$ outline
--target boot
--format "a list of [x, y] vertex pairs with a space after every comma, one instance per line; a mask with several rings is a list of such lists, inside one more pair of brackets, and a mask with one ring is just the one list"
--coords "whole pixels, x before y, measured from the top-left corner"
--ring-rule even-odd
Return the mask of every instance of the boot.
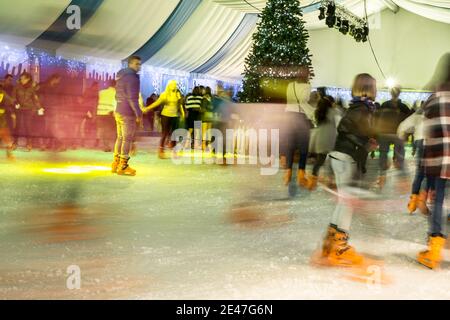
[[113, 173], [117, 173], [117, 171], [120, 161], [120, 156], [118, 155], [114, 155], [114, 159], [112, 164], [111, 167], [111, 172]]
[[354, 248], [348, 244], [349, 237], [347, 233], [342, 231], [337, 230], [332, 241], [331, 248], [330, 252], [328, 256], [328, 260], [331, 265], [338, 266], [346, 266], [350, 267], [354, 266], [358, 266], [362, 264], [364, 260], [363, 256], [358, 254]]
[[281, 156], [280, 161], [280, 168], [282, 169], [286, 169], [287, 165], [287, 161], [286, 156]]
[[136, 174], [136, 170], [132, 169], [128, 164], [129, 159], [123, 158], [121, 158], [117, 172], [118, 175], [135, 176]]
[[284, 185], [287, 186], [290, 184], [292, 177], [292, 169], [287, 169], [283, 179]]
[[386, 177], [385, 175], [381, 175], [381, 177], [380, 175], [377, 181], [377, 184], [378, 188], [383, 189], [386, 183]]
[[435, 268], [439, 267], [440, 263], [442, 260], [442, 250], [445, 245], [446, 239], [441, 236], [430, 236], [428, 244], [428, 250], [423, 251], [418, 254], [417, 261], [421, 264], [431, 269], [435, 269]]
[[418, 202], [419, 195], [416, 194], [412, 194], [408, 203], [407, 207], [410, 214], [414, 213], [416, 211]]
[[326, 236], [324, 238], [322, 246], [322, 257], [328, 257], [331, 251], [332, 244], [336, 233], [337, 233], [337, 229], [335, 226], [331, 225], [328, 228]]
[[427, 191], [421, 191], [419, 194], [417, 202], [417, 207], [423, 215], [429, 215], [429, 210], [427, 206], [427, 201], [428, 195]]
[[308, 180], [306, 179], [305, 170], [299, 169], [297, 175], [297, 182], [299, 186], [307, 188], [308, 184]]
[[163, 147], [160, 147], [158, 153], [158, 157], [161, 159], [167, 159], [165, 153], [165, 151]]
[[15, 161], [15, 158], [12, 152], [12, 148], [8, 148], [6, 152], [6, 156], [8, 161]]
[[317, 176], [312, 175], [308, 180], [308, 182], [307, 187], [309, 191], [311, 191], [315, 190], [317, 186], [318, 178]]

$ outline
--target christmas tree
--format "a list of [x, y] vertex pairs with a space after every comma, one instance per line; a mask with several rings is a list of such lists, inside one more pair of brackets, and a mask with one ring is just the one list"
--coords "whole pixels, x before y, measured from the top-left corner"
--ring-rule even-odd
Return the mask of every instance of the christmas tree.
[[279, 102], [284, 100], [287, 83], [296, 78], [300, 66], [305, 66], [309, 68], [311, 77], [313, 76], [311, 57], [307, 44], [309, 36], [305, 26], [301, 6], [299, 0], [268, 0], [266, 6], [260, 15], [260, 20], [257, 26], [257, 30], [253, 36], [253, 45], [248, 56], [245, 61], [245, 68], [243, 82], [243, 91], [239, 93], [240, 102]]

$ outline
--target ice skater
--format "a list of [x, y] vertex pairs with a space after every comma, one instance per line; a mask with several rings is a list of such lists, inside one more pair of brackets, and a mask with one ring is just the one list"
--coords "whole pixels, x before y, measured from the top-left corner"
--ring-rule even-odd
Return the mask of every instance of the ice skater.
[[116, 98], [117, 104], [115, 112], [115, 118], [117, 129], [117, 137], [114, 150], [114, 160], [112, 166], [112, 172], [121, 175], [136, 176], [136, 170], [130, 167], [128, 163], [130, 158], [130, 152], [135, 135], [136, 129], [142, 122], [142, 111], [139, 105], [140, 79], [138, 73], [141, 69], [141, 58], [137, 56], [131, 56], [128, 60], [128, 68], [123, 69], [117, 74], [116, 91]]
[[436, 194], [429, 222], [430, 226], [429, 234], [428, 249], [419, 253], [417, 259], [420, 264], [432, 269], [439, 267], [442, 260], [442, 251], [445, 245], [447, 235], [446, 224], [447, 218], [443, 213], [443, 205], [445, 198], [446, 187], [447, 183], [450, 178], [450, 53], [447, 53], [441, 58], [432, 81], [427, 87], [433, 88], [434, 93], [426, 102], [424, 108], [425, 121], [424, 122], [424, 153], [423, 164], [426, 176], [434, 182], [435, 192]]
[[311, 131], [310, 152], [315, 154], [316, 156], [315, 162], [312, 170], [312, 174], [308, 179], [308, 184], [307, 186], [310, 191], [316, 189], [320, 169], [324, 164], [327, 158], [328, 153], [333, 150], [336, 141], [338, 125], [341, 119], [340, 113], [334, 105], [334, 99], [330, 96], [326, 96], [319, 101], [315, 114], [315, 119], [317, 127]]
[[[178, 125], [180, 114], [183, 120], [185, 117], [185, 113], [182, 104], [182, 98], [180, 93], [177, 87], [177, 83], [174, 79], [168, 82], [165, 90], [156, 101], [149, 106], [144, 109], [144, 113], [147, 113], [163, 104], [163, 108], [161, 112], [161, 117], [162, 133], [159, 148], [159, 158], [163, 159], [167, 158], [165, 154], [165, 145], [167, 141], [170, 141], [171, 135]], [[171, 147], [173, 144], [171, 141], [170, 143]]]
[[287, 187], [290, 183], [292, 178], [294, 162], [294, 156], [297, 149], [300, 151], [300, 158], [298, 166], [297, 179], [297, 185], [307, 188], [308, 182], [305, 172], [309, 146], [311, 123], [314, 117], [315, 109], [308, 103], [311, 93], [311, 86], [309, 82], [310, 73], [308, 67], [301, 66], [299, 72], [299, 76], [296, 81], [289, 83], [287, 90], [287, 106], [285, 110], [286, 120], [286, 163], [287, 169], [284, 178], [284, 183]]
[[13, 99], [5, 92], [1, 86], [0, 89], [0, 141], [5, 145], [6, 149], [6, 156], [8, 160], [12, 161], [14, 160], [13, 151], [13, 142], [10, 129], [10, 122], [13, 118], [13, 113], [9, 106], [13, 105]]
[[[416, 111], [416, 112], [400, 123], [397, 133], [400, 139], [405, 139], [407, 135], [413, 134], [414, 138], [416, 165], [416, 169], [412, 187], [411, 195], [407, 207], [410, 214], [414, 213], [418, 208], [422, 214], [428, 215], [429, 211], [427, 205], [427, 201], [430, 190], [434, 189], [432, 185], [432, 180], [426, 178], [422, 162], [424, 154], [424, 141], [423, 124], [425, 119], [423, 105], [421, 105]], [[426, 185], [423, 189], [422, 184], [426, 179]]]
[[348, 266], [361, 265], [364, 261], [364, 257], [357, 252], [348, 242], [353, 212], [352, 202], [356, 201], [361, 190], [353, 185], [359, 180], [361, 175], [365, 173], [366, 160], [369, 153], [377, 147], [372, 126], [373, 102], [377, 92], [375, 79], [368, 74], [358, 74], [355, 79], [352, 89], [352, 100], [349, 108], [338, 125], [338, 134], [334, 150], [330, 154], [332, 168], [335, 176], [338, 195], [338, 202], [331, 219], [318, 259], [326, 265], [337, 266]]

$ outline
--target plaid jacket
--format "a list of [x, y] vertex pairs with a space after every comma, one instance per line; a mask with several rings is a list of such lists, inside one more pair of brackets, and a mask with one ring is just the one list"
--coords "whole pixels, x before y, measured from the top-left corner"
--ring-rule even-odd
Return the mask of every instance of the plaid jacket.
[[432, 176], [440, 177], [444, 179], [450, 179], [450, 91], [442, 91], [434, 94], [429, 98], [424, 107], [424, 114], [425, 118], [424, 123], [424, 132], [425, 136], [424, 141], [424, 153], [423, 164], [426, 174]]

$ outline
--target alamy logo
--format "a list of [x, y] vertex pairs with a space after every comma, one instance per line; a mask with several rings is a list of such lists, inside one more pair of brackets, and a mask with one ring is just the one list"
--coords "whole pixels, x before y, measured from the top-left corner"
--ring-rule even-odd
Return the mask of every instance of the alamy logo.
[[[208, 147], [215, 152], [215, 157], [203, 159], [203, 153], [194, 153], [194, 157], [179, 157], [173, 156], [172, 160], [174, 164], [224, 164], [224, 157], [219, 155], [231, 155], [237, 157], [237, 165], [243, 165], [247, 164], [254, 165], [261, 165], [261, 175], [274, 175], [278, 173], [279, 169], [279, 129], [271, 129], [269, 139], [269, 130], [265, 129], [226, 129], [224, 138], [222, 131], [215, 129], [207, 129], [206, 134], [211, 142]], [[171, 136], [171, 140], [178, 142], [174, 149], [174, 155], [187, 151], [191, 152], [191, 138], [195, 141], [202, 141], [203, 134], [201, 121], [195, 121], [194, 126], [193, 137], [188, 130], [180, 128], [174, 131]]]
[[69, 266], [68, 266], [66, 271], [69, 276], [68, 277], [66, 281], [66, 286], [69, 290], [80, 289], [81, 287], [81, 270], [79, 266], [75, 265], [71, 265]]
[[81, 10], [79, 6], [77, 5], [70, 5], [69, 7], [68, 5], [66, 12], [69, 16], [66, 21], [66, 25], [69, 30], [80, 30], [81, 28]]

